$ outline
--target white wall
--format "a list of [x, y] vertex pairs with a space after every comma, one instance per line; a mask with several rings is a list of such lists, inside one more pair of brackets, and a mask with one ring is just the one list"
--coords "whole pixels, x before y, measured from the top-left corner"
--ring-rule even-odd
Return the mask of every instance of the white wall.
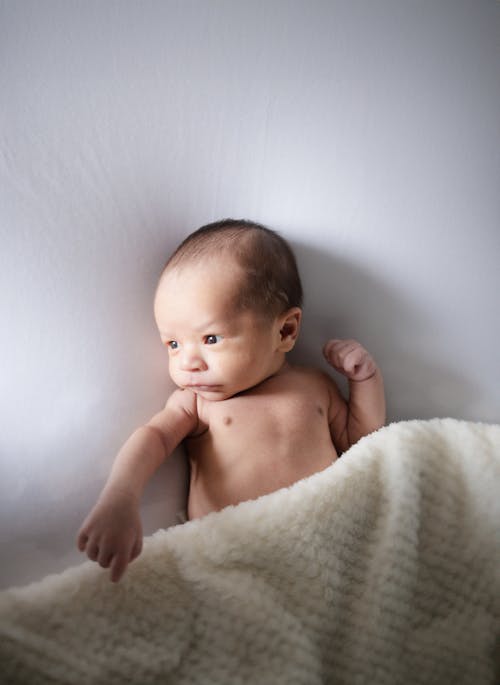
[[[296, 247], [307, 293], [307, 313], [298, 358], [320, 364], [319, 347], [328, 336], [357, 336], [374, 352], [385, 374], [391, 420], [444, 416], [497, 422], [500, 416], [499, 313], [500, 52], [499, 47], [500, 5], [492, 0], [272, 0], [54, 1], [0, 0], [1, 365], [1, 584], [22, 583], [82, 559], [73, 547], [76, 530], [103, 483], [117, 449], [133, 429], [161, 407], [169, 391], [165, 356], [154, 327], [151, 297], [161, 265], [180, 238], [203, 223], [227, 216], [253, 218], [280, 230]], [[181, 459], [155, 476], [145, 499], [146, 534], [169, 523], [183, 498], [178, 487]]]

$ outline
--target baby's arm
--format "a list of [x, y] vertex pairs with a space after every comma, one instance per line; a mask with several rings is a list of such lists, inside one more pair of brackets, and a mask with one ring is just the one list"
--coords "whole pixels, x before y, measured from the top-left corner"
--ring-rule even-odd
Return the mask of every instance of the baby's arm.
[[95, 505], [85, 520], [78, 534], [77, 544], [79, 549], [86, 552], [90, 559], [96, 561], [104, 568], [111, 567], [111, 579], [114, 583], [121, 578], [128, 564], [139, 555], [142, 548], [142, 528], [139, 513], [139, 502], [146, 483], [164, 460], [188, 434], [194, 431], [197, 425], [196, 396], [189, 390], [176, 390], [168, 400], [164, 409], [153, 417], [148, 423], [135, 431], [120, 450], [115, 460], [109, 477]]
[[371, 355], [357, 342], [353, 340], [334, 340], [327, 342], [323, 349], [324, 355], [330, 365], [349, 379], [349, 399], [346, 405], [342, 400], [338, 407], [333, 418], [334, 432], [337, 436], [342, 450], [347, 449], [362, 437], [382, 427], [385, 422], [385, 401], [383, 381], [381, 373]]

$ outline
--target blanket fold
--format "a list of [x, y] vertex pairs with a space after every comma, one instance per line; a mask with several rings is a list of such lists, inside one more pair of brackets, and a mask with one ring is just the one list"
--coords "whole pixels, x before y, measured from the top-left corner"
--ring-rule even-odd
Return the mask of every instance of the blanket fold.
[[171, 684], [236, 685], [403, 683], [483, 685], [497, 683], [500, 622], [500, 426], [443, 419], [395, 423], [361, 440], [329, 468], [282, 490], [147, 537], [141, 557], [132, 564], [120, 584], [110, 584], [108, 574], [90, 561], [22, 588], [0, 592], [0, 682], [12, 684]]

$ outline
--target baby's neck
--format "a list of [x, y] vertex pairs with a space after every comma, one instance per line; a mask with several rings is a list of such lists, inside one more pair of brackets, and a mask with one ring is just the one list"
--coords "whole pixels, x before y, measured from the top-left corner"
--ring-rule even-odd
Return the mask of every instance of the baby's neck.
[[284, 356], [279, 365], [276, 365], [276, 368], [258, 383], [255, 385], [246, 389], [240, 393], [237, 394], [245, 394], [243, 393], [251, 392], [260, 387], [271, 379], [279, 377], [284, 375], [290, 371], [292, 367]]

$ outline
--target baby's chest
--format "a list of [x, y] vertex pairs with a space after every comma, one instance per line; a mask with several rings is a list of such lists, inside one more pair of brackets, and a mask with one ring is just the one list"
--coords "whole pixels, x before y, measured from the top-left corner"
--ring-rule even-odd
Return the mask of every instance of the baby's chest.
[[323, 401], [299, 395], [290, 395], [285, 398], [277, 396], [260, 396], [241, 396], [217, 403], [211, 403], [206, 412], [206, 423], [211, 434], [215, 437], [229, 438], [233, 436], [251, 441], [273, 437], [292, 436], [324, 426], [327, 422], [328, 405]]

